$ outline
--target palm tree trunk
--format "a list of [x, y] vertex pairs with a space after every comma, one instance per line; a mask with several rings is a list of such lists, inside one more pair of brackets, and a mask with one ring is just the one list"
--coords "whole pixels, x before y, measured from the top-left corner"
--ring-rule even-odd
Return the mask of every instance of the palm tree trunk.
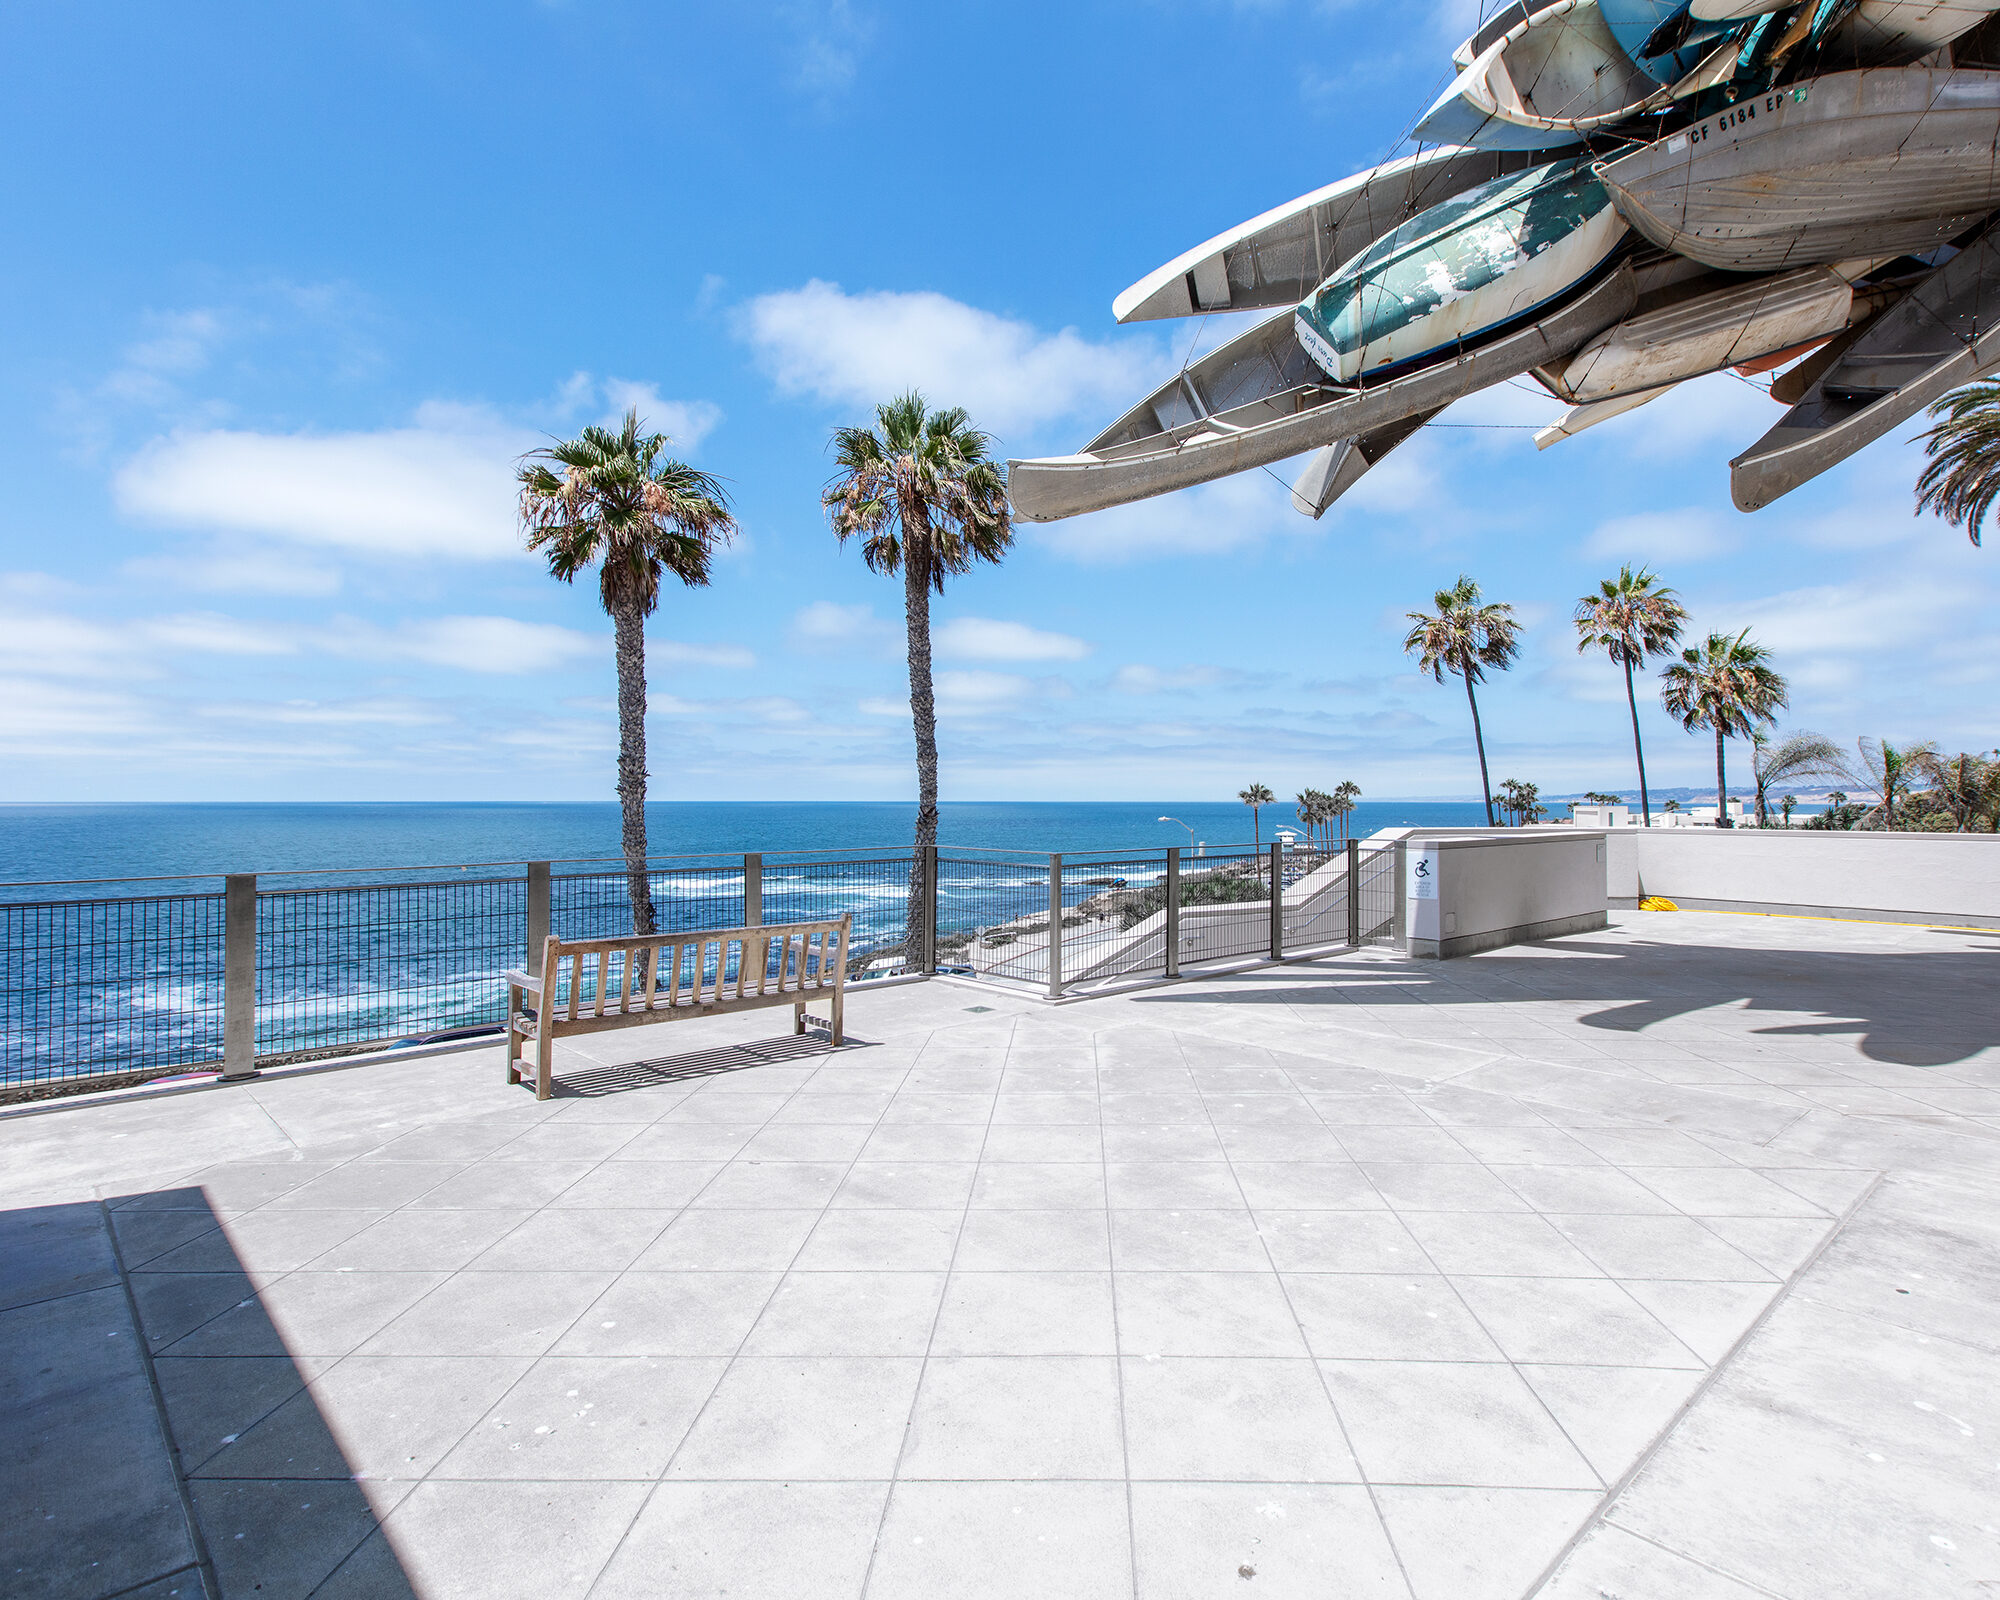
[[1716, 733], [1717, 784], [1718, 812], [1716, 826], [1721, 829], [1731, 826], [1726, 811], [1725, 745], [1725, 733], [1718, 726]]
[[1466, 673], [1465, 681], [1474, 727], [1476, 748], [1480, 767], [1485, 808], [1488, 828], [1495, 826], [1494, 810], [1483, 742], [1483, 735], [1471, 677]]
[[1624, 662], [1628, 694], [1628, 704], [1631, 715], [1642, 805], [1643, 826], [1650, 827], [1650, 803], [1644, 765], [1639, 720], [1637, 716], [1634, 684], [1633, 665], [1629, 657]]
[[917, 539], [906, 539], [904, 555], [906, 602], [906, 631], [912, 715], [919, 786], [919, 799], [906, 910], [906, 958], [915, 956], [925, 917], [924, 855], [927, 847], [936, 845], [938, 830], [938, 766], [929, 605], [930, 601], [929, 567], [919, 552]]
[[644, 935], [655, 932], [655, 913], [646, 869], [647, 847], [645, 812], [647, 777], [645, 720], [647, 703], [643, 615], [637, 604], [625, 603], [613, 610], [620, 743], [617, 787], [622, 813], [621, 837], [634, 934]]

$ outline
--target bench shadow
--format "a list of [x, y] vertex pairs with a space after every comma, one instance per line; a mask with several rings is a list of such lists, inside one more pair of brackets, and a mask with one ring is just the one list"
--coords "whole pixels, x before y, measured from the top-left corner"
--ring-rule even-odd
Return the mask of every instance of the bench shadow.
[[1337, 1006], [1356, 1001], [1374, 1008], [1496, 1005], [1516, 1001], [1554, 1000], [1578, 1003], [1583, 1026], [1638, 1037], [1654, 1025], [1722, 1007], [1817, 1016], [1818, 1021], [1747, 1028], [1749, 1034], [1775, 1037], [1860, 1035], [1858, 1049], [1871, 1061], [1928, 1068], [1963, 1061], [2000, 1042], [2000, 949], [1847, 951], [1634, 941], [1608, 944], [1586, 935], [1514, 946], [1503, 952], [1446, 963], [1404, 961], [1392, 970], [1330, 961], [1305, 978], [1300, 969], [1265, 969], [1264, 981], [1232, 991], [1207, 982], [1188, 990], [1164, 989], [1133, 997], [1146, 1006], [1231, 1001]]
[[674, 1084], [784, 1062], [844, 1053], [869, 1042], [849, 1034], [841, 1046], [833, 1047], [823, 1030], [616, 1064], [581, 1068], [559, 1065], [552, 1086], [552, 1098], [594, 1098]]
[[0, 1529], [10, 1565], [32, 1574], [25, 1592], [87, 1600], [135, 1592], [150, 1600], [218, 1593], [225, 1597], [346, 1592], [389, 1600], [416, 1600], [416, 1593], [381, 1528], [376, 1507], [400, 1497], [409, 1484], [369, 1486], [353, 1466], [203, 1190], [190, 1187], [117, 1196], [102, 1202], [0, 1213], [0, 1287], [55, 1275], [66, 1292], [0, 1314], [0, 1438]]

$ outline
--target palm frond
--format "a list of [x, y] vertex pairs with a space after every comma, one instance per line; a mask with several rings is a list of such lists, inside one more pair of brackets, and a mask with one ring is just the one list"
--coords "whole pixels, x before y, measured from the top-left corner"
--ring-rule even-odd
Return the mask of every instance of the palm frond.
[[1981, 544], [1983, 526], [2000, 497], [2000, 382], [1988, 381], [1963, 388], [1932, 405], [1928, 414], [1938, 420], [1921, 437], [1930, 459], [1917, 484], [1916, 513], [1931, 511], [1964, 530], [1975, 547]]

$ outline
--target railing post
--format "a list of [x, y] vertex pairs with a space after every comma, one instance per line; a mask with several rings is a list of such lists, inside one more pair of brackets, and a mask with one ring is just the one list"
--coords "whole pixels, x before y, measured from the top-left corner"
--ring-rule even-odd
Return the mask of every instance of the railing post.
[[748, 927], [760, 926], [763, 922], [762, 911], [762, 853], [746, 853], [743, 858], [743, 885], [744, 925]]
[[1346, 891], [1346, 942], [1350, 948], [1359, 947], [1361, 940], [1361, 919], [1358, 839], [1349, 838], [1345, 843], [1347, 893]]
[[223, 1070], [224, 1079], [243, 1079], [256, 1076], [257, 935], [258, 910], [256, 874], [232, 874], [225, 877]]
[[1165, 922], [1165, 977], [1171, 980], [1180, 977], [1181, 856], [1180, 847], [1168, 847], [1167, 852]]
[[1406, 875], [1408, 868], [1407, 860], [1409, 840], [1398, 840], [1394, 847], [1393, 870], [1392, 874], [1393, 892], [1391, 927], [1391, 943], [1405, 946], [1407, 954], [1407, 915], [1408, 899]]
[[921, 932], [921, 968], [926, 976], [936, 976], [939, 933], [939, 861], [937, 845], [923, 846], [924, 862], [923, 926]]
[[532, 976], [540, 977], [546, 939], [550, 936], [552, 923], [551, 864], [546, 861], [534, 861], [527, 863], [525, 936], [526, 942], [525, 970]]
[[1060, 999], [1062, 992], [1062, 961], [1063, 859], [1060, 854], [1051, 854], [1049, 858], [1049, 922], [1047, 946], [1048, 994], [1050, 999]]
[[1283, 959], [1284, 948], [1283, 933], [1283, 900], [1282, 843], [1274, 842], [1269, 848], [1270, 900], [1270, 925], [1269, 929], [1270, 957], [1274, 962]]

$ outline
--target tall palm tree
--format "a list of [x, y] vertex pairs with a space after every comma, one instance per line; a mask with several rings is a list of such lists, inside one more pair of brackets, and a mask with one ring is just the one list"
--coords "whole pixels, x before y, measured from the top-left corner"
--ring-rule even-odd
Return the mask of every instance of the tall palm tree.
[[1760, 828], [1768, 826], [1768, 793], [1773, 787], [1801, 777], [1830, 775], [1839, 771], [1841, 753], [1831, 740], [1812, 732], [1795, 733], [1774, 744], [1768, 732], [1761, 726], [1751, 732], [1756, 826]]
[[1262, 804], [1274, 802], [1274, 794], [1268, 787], [1260, 783], [1254, 783], [1239, 791], [1238, 799], [1253, 810], [1253, 840], [1261, 850], [1260, 809]]
[[1644, 667], [1651, 658], [1670, 654], [1688, 617], [1674, 590], [1660, 584], [1651, 570], [1625, 565], [1615, 579], [1601, 580], [1598, 592], [1580, 597], [1574, 615], [1579, 653], [1598, 648], [1624, 669], [1638, 771], [1644, 825], [1650, 826], [1650, 808], [1634, 683], [1635, 670]]
[[938, 825], [938, 766], [930, 620], [930, 595], [943, 592], [946, 577], [964, 575], [980, 560], [998, 564], [1013, 541], [1011, 515], [1002, 474], [990, 456], [991, 437], [975, 428], [961, 407], [931, 411], [924, 397], [914, 389], [877, 408], [876, 427], [837, 428], [831, 441], [839, 471], [823, 491], [822, 502], [839, 542], [858, 537], [869, 570], [903, 578], [909, 681], [919, 787], [906, 925], [912, 939], [922, 925], [924, 848], [936, 844]]
[[1306, 830], [1308, 850], [1318, 848], [1317, 829], [1325, 819], [1324, 807], [1325, 795], [1309, 786], [1295, 797], [1295, 812], [1301, 824]]
[[1894, 829], [1902, 817], [1916, 780], [1930, 775], [1941, 754], [1935, 744], [1928, 741], [1902, 747], [1867, 737], [1857, 740], [1856, 758], [1850, 759], [1838, 753], [1828, 769], [1843, 781], [1876, 797], [1876, 801], [1854, 824], [1859, 829]]
[[1950, 524], [1964, 528], [1975, 547], [1981, 543], [1982, 525], [2000, 497], [2000, 381], [1989, 381], [1968, 386], [1930, 406], [1929, 415], [1939, 420], [1922, 436], [1930, 460], [1918, 481], [1916, 511], [1933, 510]]
[[1948, 758], [1936, 753], [1920, 760], [1921, 771], [1932, 791], [1952, 819], [1955, 831], [1970, 831], [1981, 828], [1991, 829], [2000, 810], [2000, 761], [1986, 759], [1982, 754], [1962, 753]]
[[1352, 780], [1343, 780], [1334, 790], [1331, 799], [1340, 823], [1341, 838], [1345, 840], [1349, 834], [1348, 819], [1353, 813], [1362, 792]]
[[668, 437], [644, 431], [636, 409], [631, 409], [618, 429], [586, 427], [579, 436], [524, 455], [518, 469], [520, 521], [528, 549], [545, 554], [551, 575], [567, 583], [592, 566], [597, 568], [601, 600], [614, 625], [620, 746], [617, 789], [622, 811], [621, 839], [634, 933], [649, 934], [657, 927], [646, 869], [646, 683], [643, 622], [658, 608], [663, 577], [673, 576], [689, 587], [706, 586], [713, 552], [737, 531], [719, 481], [667, 455]]
[[1474, 685], [1483, 680], [1486, 669], [1506, 670], [1518, 656], [1520, 627], [1509, 604], [1481, 602], [1481, 590], [1468, 576], [1461, 574], [1454, 586], [1435, 592], [1436, 613], [1408, 612], [1413, 625], [1404, 642], [1405, 652], [1418, 654], [1420, 671], [1429, 672], [1439, 684], [1447, 670], [1464, 680], [1471, 710], [1488, 826], [1494, 826], [1494, 806]]
[[1690, 732], [1702, 727], [1713, 731], [1716, 743], [1717, 827], [1731, 826], [1726, 807], [1725, 739], [1746, 736], [1788, 704], [1787, 681], [1770, 666], [1770, 651], [1750, 641], [1747, 629], [1735, 636], [1712, 632], [1700, 646], [1688, 647], [1664, 672], [1662, 698], [1665, 709]]

